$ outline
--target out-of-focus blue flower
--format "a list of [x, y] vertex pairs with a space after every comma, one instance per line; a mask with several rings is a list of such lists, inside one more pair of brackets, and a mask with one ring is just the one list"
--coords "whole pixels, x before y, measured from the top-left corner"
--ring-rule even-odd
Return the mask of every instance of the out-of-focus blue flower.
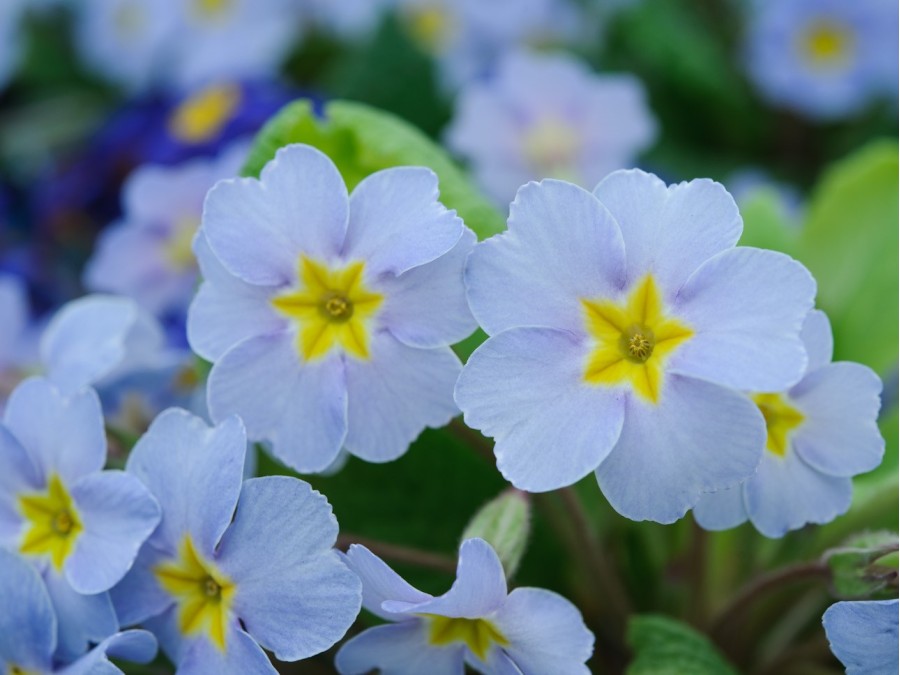
[[881, 380], [867, 367], [854, 363], [831, 363], [833, 342], [828, 318], [822, 311], [812, 311], [805, 321], [802, 335], [809, 359], [804, 379], [783, 393], [760, 393], [753, 396], [767, 423], [766, 451], [756, 473], [741, 486], [705, 495], [695, 508], [695, 518], [702, 527], [714, 530], [727, 529], [749, 520], [763, 535], [779, 537], [808, 523], [825, 524], [849, 509], [852, 495], [852, 476], [874, 469], [880, 464], [884, 451], [884, 442], [876, 422], [880, 405]]
[[467, 259], [466, 284], [470, 308], [490, 338], [471, 356], [456, 386], [456, 398], [468, 424], [494, 438], [498, 469], [516, 487], [536, 493], [571, 485], [594, 470], [602, 492], [617, 511], [631, 519], [673, 523], [698, 501], [702, 493], [738, 484], [757, 469], [765, 442], [765, 423], [754, 403], [733, 389], [778, 390], [795, 383], [803, 374], [807, 360], [799, 332], [815, 295], [815, 282], [803, 266], [781, 253], [735, 246], [743, 227], [735, 202], [720, 184], [704, 179], [669, 186], [651, 174], [634, 170], [613, 172], [591, 193], [566, 182], [547, 180], [522, 187], [511, 206], [508, 231], [479, 244]]
[[560, 595], [539, 588], [518, 588], [508, 593], [503, 568], [494, 550], [480, 538], [465, 540], [460, 548], [456, 580], [450, 590], [440, 597], [434, 597], [412, 587], [364, 546], [352, 545], [346, 556], [347, 563], [363, 580], [363, 607], [391, 623], [368, 629], [348, 641], [337, 654], [336, 665], [341, 675], [361, 675], [375, 669], [394, 675], [462, 675], [466, 664], [487, 675], [510, 675], [514, 673], [542, 673], [589, 674], [586, 662], [593, 652], [593, 635], [586, 627], [577, 608]]
[[222, 79], [265, 78], [272, 77], [301, 33], [303, 18], [296, 0], [89, 0], [80, 4], [77, 43], [88, 65], [129, 90], [136, 91], [165, 87], [186, 90]]
[[476, 239], [457, 216], [438, 202], [438, 178], [426, 168], [402, 167], [382, 171], [365, 178], [349, 197], [341, 175], [328, 157], [307, 145], [283, 147], [265, 168], [260, 179], [223, 180], [209, 193], [195, 249], [205, 281], [189, 311], [188, 336], [193, 350], [214, 364], [208, 382], [208, 405], [214, 421], [235, 413], [243, 417], [250, 439], [270, 441], [274, 455], [300, 472], [319, 472], [333, 463], [342, 447], [367, 461], [384, 462], [398, 458], [426, 426], [444, 426], [457, 412], [451, 393], [461, 366], [449, 345], [469, 335], [475, 325], [465, 301], [461, 269]]
[[184, 675], [215, 672], [276, 674], [262, 648], [270, 650], [281, 660], [294, 661], [325, 651], [341, 638], [357, 616], [361, 600], [359, 579], [343, 565], [333, 548], [339, 528], [326, 499], [301, 480], [285, 477], [268, 477], [241, 481], [247, 441], [243, 426], [235, 416], [212, 428], [183, 410], [171, 409], [161, 414], [138, 442], [128, 460], [127, 471], [147, 485], [163, 507], [163, 519], [142, 550], [132, 570], [112, 593], [123, 626], [140, 622], [156, 634], [165, 652]]
[[823, 617], [823, 623], [832, 651], [845, 667], [847, 675], [894, 675], [898, 671], [898, 599], [879, 601], [839, 601], [827, 609]]
[[0, 545], [31, 558], [44, 575], [59, 621], [59, 658], [72, 658], [84, 652], [88, 642], [99, 642], [119, 629], [107, 591], [125, 575], [137, 556], [139, 548], [160, 521], [160, 507], [143, 483], [122, 471], [102, 471], [106, 458], [106, 440], [100, 403], [93, 389], [83, 389], [68, 397], [43, 378], [32, 378], [19, 385], [8, 400], [0, 431]]
[[13, 675], [47, 675], [54, 673], [69, 675], [96, 675], [100, 673], [122, 673], [120, 669], [109, 662], [107, 656], [143, 663], [149, 662], [157, 652], [156, 641], [151, 633], [141, 630], [118, 632], [104, 639], [88, 653], [69, 664], [54, 665], [54, 655], [56, 651], [58, 620], [51, 600], [38, 572], [22, 558], [13, 553], [0, 549], [0, 611], [0, 669]]
[[216, 160], [196, 160], [176, 167], [150, 166], [139, 168], [129, 178], [124, 187], [124, 214], [122, 220], [103, 233], [85, 270], [85, 284], [90, 290], [116, 293], [133, 298], [145, 309], [161, 318], [172, 317], [183, 320], [197, 282], [198, 271], [191, 245], [199, 224], [206, 192], [220, 179], [236, 176], [246, 156], [247, 146], [241, 143], [225, 152]]
[[754, 4], [746, 46], [746, 58], [750, 75], [761, 92], [771, 101], [815, 118], [832, 119], [854, 114], [870, 103], [874, 97], [896, 98], [898, 75], [896, 54], [898, 49], [898, 5], [893, 0], [762, 0]]
[[796, 186], [777, 180], [764, 170], [757, 167], [747, 167], [732, 173], [725, 182], [727, 188], [734, 198], [739, 207], [743, 208], [747, 202], [764, 194], [769, 195], [775, 200], [782, 220], [790, 226], [799, 228], [804, 221], [806, 213], [806, 206], [804, 198], [801, 192]]
[[22, 35], [21, 22], [22, 15], [25, 8], [25, 0], [4, 0], [0, 5], [0, 93], [14, 74], [22, 55], [22, 48], [21, 39]]
[[563, 54], [534, 54], [514, 52], [503, 58], [493, 78], [472, 82], [464, 89], [457, 100], [455, 116], [447, 132], [448, 146], [468, 160], [478, 181], [497, 202], [505, 207], [514, 198], [517, 188], [530, 180], [546, 178], [564, 179], [590, 189], [611, 171], [631, 165], [636, 155], [653, 141], [656, 134], [656, 123], [647, 106], [644, 89], [640, 81], [630, 75], [596, 75], [576, 59]]
[[7, 398], [18, 383], [31, 371], [36, 369], [39, 362], [38, 349], [38, 340], [39, 330], [32, 320], [26, 286], [16, 275], [0, 275], [0, 326], [4, 327], [0, 333], [0, 413], [2, 413]]

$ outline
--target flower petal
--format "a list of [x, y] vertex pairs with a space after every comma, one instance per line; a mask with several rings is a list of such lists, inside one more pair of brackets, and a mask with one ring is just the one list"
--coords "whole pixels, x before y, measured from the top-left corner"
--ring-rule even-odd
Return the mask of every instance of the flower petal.
[[103, 471], [82, 478], [72, 485], [71, 494], [84, 529], [79, 535], [72, 553], [65, 561], [65, 574], [74, 589], [80, 593], [93, 594], [106, 591], [120, 581], [133, 564], [141, 546], [160, 522], [160, 506], [147, 489], [135, 476], [119, 471]]
[[707, 530], [716, 531], [731, 529], [747, 521], [749, 517], [744, 503], [743, 484], [710, 493], [704, 493], [693, 509], [694, 518], [698, 525]]
[[338, 526], [327, 500], [302, 480], [280, 476], [270, 476], [245, 481], [234, 522], [224, 536], [217, 555], [221, 568], [236, 584], [234, 609], [248, 632], [281, 660], [293, 661], [312, 656], [329, 648], [344, 635], [359, 613], [361, 598], [360, 580], [342, 562], [331, 548], [336, 541]]
[[162, 520], [149, 542], [159, 549], [174, 554], [185, 535], [189, 533], [198, 552], [209, 559], [231, 520], [240, 490], [246, 446], [246, 438], [242, 422], [236, 417], [230, 417], [211, 428], [201, 419], [183, 410], [172, 408], [161, 413], [133, 449], [125, 469], [145, 484], [162, 508]]
[[375, 669], [384, 674], [397, 675], [464, 675], [463, 645], [433, 646], [428, 644], [426, 626], [422, 620], [411, 620], [395, 624], [383, 625], [367, 629], [342, 645], [335, 659], [336, 668], [341, 675], [364, 675]]
[[877, 424], [882, 384], [876, 373], [857, 363], [832, 363], [813, 371], [790, 391], [790, 400], [804, 416], [804, 421], [793, 433], [792, 444], [802, 459], [817, 470], [832, 476], [849, 477], [872, 470], [880, 464], [884, 454], [885, 443]]
[[490, 336], [511, 327], [538, 326], [571, 330], [580, 334], [584, 332], [581, 298], [609, 297], [618, 293], [624, 282], [625, 252], [619, 228], [609, 212], [588, 192], [572, 184], [554, 180], [545, 180], [540, 183], [530, 183], [520, 188], [510, 208], [508, 231], [477, 245], [469, 257], [465, 274], [469, 305], [480, 324]]
[[457, 568], [457, 576], [450, 590], [441, 596], [414, 604], [397, 600], [388, 600], [383, 603], [382, 608], [389, 612], [414, 612], [418, 614], [436, 614], [442, 616], [458, 618], [481, 618], [499, 609], [503, 604], [507, 595], [507, 587], [504, 570], [500, 561], [492, 547], [482, 539], [472, 538], [464, 541], [460, 547]]
[[803, 266], [786, 255], [772, 251], [742, 247], [721, 253], [704, 264], [687, 280], [675, 299], [675, 312], [696, 334], [683, 343], [671, 358], [670, 369], [674, 372], [744, 390], [767, 392], [781, 391], [797, 382], [805, 371], [807, 360], [799, 332], [812, 306], [815, 294], [815, 281]]
[[370, 612], [386, 620], [397, 621], [399, 617], [395, 614], [381, 610], [382, 603], [388, 600], [396, 600], [412, 604], [418, 604], [429, 600], [433, 597], [414, 588], [394, 571], [382, 560], [362, 545], [352, 544], [344, 557], [345, 562], [350, 569], [359, 576], [362, 583], [362, 606]]
[[846, 668], [847, 675], [892, 675], [898, 671], [898, 599], [876, 601], [844, 601], [835, 603], [824, 613], [822, 621], [832, 651]]
[[833, 337], [830, 323], [826, 314], [820, 310], [811, 310], [805, 320], [801, 332], [801, 336], [808, 358], [807, 373], [827, 365], [831, 362], [833, 353]]
[[278, 673], [263, 650], [254, 639], [239, 627], [236, 622], [230, 622], [226, 636], [226, 650], [221, 650], [208, 639], [197, 639], [186, 645], [183, 656], [178, 663], [177, 672], [181, 675], [209, 675], [213, 673], [220, 675], [277, 675]]
[[57, 622], [50, 599], [39, 574], [34, 567], [23, 558], [10, 551], [0, 548], [0, 605], [3, 609], [0, 613], [0, 664], [13, 663], [25, 669], [46, 672], [51, 671], [51, 657], [55, 649]]
[[111, 675], [122, 672], [119, 668], [111, 663], [107, 657], [111, 657], [138, 663], [147, 663], [154, 659], [157, 652], [157, 642], [152, 633], [144, 630], [129, 630], [112, 635], [93, 648], [90, 652], [62, 670], [61, 675]]
[[437, 428], [446, 425], [459, 411], [453, 399], [453, 389], [462, 367], [458, 358], [449, 347], [421, 349], [406, 346], [387, 332], [374, 335], [370, 347], [370, 359], [366, 361], [348, 358], [345, 365], [348, 402], [348, 430], [344, 445], [350, 453], [371, 462], [389, 462], [402, 455], [425, 427]]
[[278, 287], [251, 285], [230, 274], [221, 264], [212, 252], [204, 235], [200, 233], [195, 239], [194, 250], [200, 263], [204, 280], [188, 311], [187, 329], [188, 339], [192, 349], [203, 358], [213, 362], [221, 358], [226, 351], [244, 339], [258, 335], [277, 332], [285, 329], [287, 322], [273, 310], [269, 300], [278, 291]]
[[106, 460], [106, 439], [100, 402], [93, 389], [84, 389], [66, 398], [55, 386], [43, 378], [30, 378], [19, 385], [9, 398], [5, 412], [4, 423], [27, 452], [44, 484], [52, 473], [57, 473], [64, 483], [70, 483], [85, 475], [101, 470]]
[[618, 439], [624, 417], [624, 395], [621, 389], [593, 386], [586, 383], [583, 376], [588, 347], [569, 333], [550, 329], [522, 328], [505, 331], [491, 338], [472, 354], [457, 383], [456, 398], [468, 425], [494, 438], [498, 469], [515, 487], [534, 492], [542, 492], [573, 484], [596, 468], [608, 454]]
[[22, 516], [18, 509], [17, 496], [24, 492], [38, 492], [42, 487], [41, 476], [28, 453], [14, 436], [0, 423], [0, 546], [5, 545], [13, 546], [21, 533], [23, 521]]
[[564, 597], [544, 589], [532, 588], [517, 588], [509, 596], [503, 606], [493, 618], [498, 628], [510, 643], [504, 650], [524, 675], [535, 675], [551, 672], [560, 675], [588, 675], [590, 672], [585, 663], [593, 654], [594, 636], [586, 626], [578, 609]]
[[459, 240], [464, 230], [463, 222], [454, 211], [447, 210], [438, 200], [438, 178], [431, 170], [423, 167], [395, 167], [371, 174], [359, 183], [350, 196], [350, 219], [342, 255], [347, 260], [364, 260], [370, 274], [376, 275], [386, 271], [399, 275], [413, 268], [433, 261], [453, 248]]
[[248, 283], [262, 285], [286, 284], [296, 278], [298, 258], [301, 252], [316, 258], [331, 259], [340, 251], [346, 233], [349, 207], [346, 187], [334, 164], [326, 155], [309, 146], [297, 144], [281, 148], [263, 170], [259, 181], [251, 178], [222, 180], [207, 194], [201, 227], [213, 252], [227, 270]]
[[101, 593], [93, 595], [84, 595], [74, 590], [64, 576], [55, 572], [52, 568], [48, 567], [42, 574], [44, 582], [58, 620], [58, 639], [55, 658], [62, 661], [70, 661], [82, 655], [87, 649], [89, 643], [98, 643], [118, 631], [119, 626], [109, 593]]
[[446, 254], [431, 262], [412, 269], [397, 277], [386, 277], [379, 281], [379, 289], [384, 291], [385, 303], [378, 320], [399, 340], [412, 347], [433, 348], [456, 343], [471, 334], [477, 326], [467, 304], [463, 275], [466, 260], [476, 241], [475, 234], [466, 228], [457, 244]]
[[747, 482], [745, 488], [745, 501], [750, 520], [759, 532], [768, 537], [777, 538], [808, 523], [823, 524], [829, 522], [849, 509], [852, 496], [852, 481], [848, 478], [840, 478], [826, 475], [809, 466], [794, 452], [788, 451], [783, 458], [766, 451], [756, 473]]
[[239, 414], [247, 427], [250, 440], [270, 440], [275, 456], [292, 468], [302, 473], [322, 471], [333, 462], [344, 443], [347, 432], [347, 388], [341, 359], [335, 354], [313, 363], [300, 361], [293, 334], [286, 332], [247, 339], [228, 351], [215, 365], [210, 374], [207, 391], [210, 414], [215, 421], [229, 414]]
[[615, 510], [627, 518], [669, 523], [679, 519], [698, 502], [702, 494], [735, 485], [750, 476], [759, 463], [766, 437], [765, 422], [759, 410], [746, 396], [707, 382], [676, 376], [666, 378], [658, 405], [645, 403], [633, 396], [627, 400], [624, 425], [618, 443], [596, 472], [600, 488]]
[[628, 284], [635, 282], [648, 273], [652, 273], [670, 300], [689, 276], [709, 258], [734, 246], [740, 237], [743, 225], [738, 209], [732, 197], [721, 184], [707, 179], [700, 179], [669, 186], [655, 176], [636, 169], [617, 171], [609, 175], [595, 188], [594, 193], [619, 224], [625, 244]]
[[110, 594], [121, 627], [132, 626], [161, 614], [174, 603], [174, 598], [160, 586], [152, 569], [162, 561], [171, 559], [171, 553], [159, 551], [150, 544], [142, 547], [132, 567], [119, 583], [111, 589]]

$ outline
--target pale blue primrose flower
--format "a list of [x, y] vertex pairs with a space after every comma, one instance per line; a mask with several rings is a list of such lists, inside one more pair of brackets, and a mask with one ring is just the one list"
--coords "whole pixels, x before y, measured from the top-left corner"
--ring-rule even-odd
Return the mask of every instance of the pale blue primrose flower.
[[133, 449], [126, 470], [146, 484], [162, 505], [162, 522], [144, 546], [132, 570], [112, 593], [122, 625], [142, 624], [154, 632], [181, 675], [216, 673], [277, 673], [262, 648], [270, 649], [282, 661], [294, 661], [312, 656], [336, 644], [353, 622], [361, 604], [360, 582], [333, 550], [339, 528], [326, 499], [303, 481], [288, 477], [264, 477], [241, 482], [247, 439], [240, 419], [232, 416], [213, 428], [186, 411], [172, 408], [162, 413]]
[[457, 99], [455, 114], [446, 135], [449, 147], [468, 160], [477, 179], [489, 195], [505, 207], [514, 198], [517, 188], [530, 180], [558, 177], [590, 189], [611, 171], [631, 165], [636, 155], [653, 141], [656, 135], [656, 123], [648, 107], [642, 82], [630, 75], [598, 75], [574, 58], [563, 54], [541, 54], [516, 51], [502, 59], [493, 77], [474, 81], [464, 88]]
[[58, 658], [70, 659], [84, 653], [88, 642], [101, 642], [120, 628], [107, 591], [122, 578], [134, 562], [140, 547], [160, 521], [160, 506], [139, 479], [120, 471], [102, 471], [106, 458], [106, 441], [100, 404], [95, 392], [87, 387], [67, 397], [45, 379], [32, 378], [21, 383], [10, 396], [0, 428], [0, 547], [23, 554], [41, 571], [58, 619]]
[[759, 393], [752, 395], [767, 423], [766, 451], [756, 473], [740, 486], [705, 495], [694, 509], [695, 520], [704, 528], [714, 530], [728, 529], [749, 520], [763, 535], [779, 537], [808, 523], [824, 524], [849, 510], [852, 496], [852, 476], [874, 469], [882, 460], [885, 444], [877, 425], [882, 385], [879, 377], [867, 367], [854, 363], [832, 363], [833, 340], [827, 315], [814, 309], [805, 321], [802, 334], [809, 360], [803, 379], [782, 393]]
[[844, 117], [856, 113], [878, 96], [890, 100], [896, 98], [898, 75], [896, 54], [898, 46], [898, 6], [895, 0], [761, 0], [755, 5], [747, 36], [746, 57], [750, 76], [762, 93], [771, 101], [815, 118], [830, 119]]
[[807, 359], [799, 333], [815, 294], [815, 282], [803, 266], [782, 253], [735, 246], [743, 227], [735, 202], [720, 184], [704, 179], [668, 186], [653, 175], [632, 169], [611, 174], [591, 194], [575, 185], [551, 179], [522, 186], [511, 206], [507, 232], [479, 244], [468, 258], [466, 280], [470, 308], [490, 338], [471, 356], [457, 384], [456, 397], [468, 425], [494, 438], [498, 470], [516, 487], [537, 493], [571, 485], [594, 470], [602, 492], [617, 511], [631, 519], [672, 523], [694, 505], [703, 493], [737, 484], [751, 475], [760, 461], [765, 441], [764, 418], [751, 400], [734, 389], [773, 391], [792, 385], [803, 373]]
[[451, 392], [462, 365], [448, 346], [470, 334], [475, 325], [465, 301], [461, 269], [476, 239], [457, 216], [438, 202], [438, 178], [426, 168], [404, 167], [380, 171], [361, 181], [349, 197], [343, 181], [331, 160], [314, 148], [295, 144], [279, 150], [258, 179], [223, 180], [209, 193], [195, 249], [205, 281], [188, 313], [188, 339], [195, 352], [214, 363], [207, 385], [209, 410], [216, 422], [236, 413], [244, 420], [250, 440], [270, 442], [275, 456], [300, 472], [320, 472], [333, 462], [342, 448], [367, 461], [384, 462], [398, 458], [426, 426], [442, 427], [458, 412]]
[[151, 633], [141, 630], [117, 632], [104, 639], [86, 654], [67, 664], [60, 664], [53, 658], [56, 651], [58, 621], [51, 599], [39, 574], [25, 559], [13, 553], [0, 549], [0, 611], [0, 672], [11, 675], [47, 675], [54, 673], [65, 675], [107, 675], [123, 672], [107, 660], [109, 656], [146, 664], [157, 652], [156, 641]]
[[474, 538], [463, 542], [460, 548], [456, 579], [450, 590], [440, 597], [434, 597], [412, 587], [364, 546], [352, 545], [346, 556], [347, 563], [363, 580], [363, 607], [390, 623], [365, 630], [342, 646], [336, 657], [337, 670], [343, 675], [362, 675], [376, 669], [385, 675], [463, 675], [466, 664], [485, 675], [586, 675], [590, 672], [585, 663], [593, 652], [593, 635], [586, 627], [577, 608], [559, 594], [536, 588], [518, 588], [508, 593], [503, 567], [491, 546], [482, 539]]
[[89, 290], [115, 293], [134, 298], [144, 309], [157, 316], [170, 316], [183, 319], [197, 284], [198, 271], [191, 244], [200, 222], [204, 198], [211, 187], [220, 179], [236, 176], [246, 156], [246, 144], [240, 143], [224, 151], [217, 159], [198, 159], [175, 167], [159, 166], [145, 166], [138, 169], [129, 177], [123, 189], [123, 218], [103, 232], [98, 241], [94, 254], [87, 264], [84, 275], [85, 285]]
[[898, 605], [898, 599], [878, 601], [839, 601], [827, 609], [823, 617], [823, 624], [832, 651], [845, 667], [847, 675], [895, 675], [898, 671]]

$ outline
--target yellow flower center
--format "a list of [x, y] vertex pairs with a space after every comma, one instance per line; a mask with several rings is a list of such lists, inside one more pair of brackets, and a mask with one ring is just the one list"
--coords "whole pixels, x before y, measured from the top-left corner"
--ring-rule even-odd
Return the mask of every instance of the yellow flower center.
[[800, 41], [801, 50], [811, 64], [817, 67], [831, 68], [846, 63], [850, 57], [853, 44], [853, 35], [847, 28], [837, 23], [826, 20], [819, 20], [812, 23], [801, 36]]
[[8, 664], [8, 675], [41, 675], [36, 671], [28, 670], [20, 666], [13, 664]]
[[217, 136], [233, 115], [240, 103], [242, 96], [240, 88], [233, 84], [221, 84], [208, 87], [181, 103], [173, 112], [168, 121], [168, 129], [172, 136], [181, 141], [188, 143], [199, 143], [208, 141]]
[[184, 636], [193, 636], [205, 633], [220, 650], [225, 651], [228, 617], [235, 591], [235, 585], [210, 562], [203, 560], [194, 547], [190, 536], [186, 535], [181, 543], [177, 558], [158, 564], [153, 570], [159, 585], [175, 599], [178, 607], [178, 628]]
[[216, 20], [220, 19], [227, 14], [233, 4], [233, 0], [193, 0], [191, 5], [194, 16], [202, 20]]
[[525, 159], [538, 174], [540, 178], [548, 177], [573, 181], [577, 180], [574, 158], [578, 149], [579, 141], [578, 135], [566, 124], [552, 117], [544, 117], [525, 133], [523, 144]]
[[661, 295], [652, 276], [648, 275], [635, 286], [623, 304], [607, 300], [581, 300], [587, 329], [594, 342], [584, 373], [584, 380], [592, 385], [615, 386], [629, 383], [638, 395], [650, 402], [658, 402], [662, 385], [665, 362], [675, 349], [693, 335], [693, 331], [678, 320], [666, 316]]
[[165, 256], [172, 267], [177, 271], [187, 271], [197, 267], [192, 247], [193, 240], [199, 225], [199, 219], [195, 216], [185, 216], [178, 220], [175, 226], [173, 234], [165, 246], [164, 251]]
[[18, 499], [19, 509], [26, 521], [27, 527], [19, 547], [21, 553], [27, 555], [48, 555], [56, 569], [61, 570], [64, 563], [73, 550], [76, 542], [83, 529], [72, 499], [59, 477], [54, 473], [50, 476], [46, 492], [20, 495]]
[[484, 660], [491, 646], [496, 644], [502, 647], [508, 646], [509, 642], [496, 626], [488, 620], [480, 619], [453, 618], [427, 614], [423, 616], [428, 623], [428, 640], [431, 645], [438, 646], [444, 646], [456, 643], [464, 643], [479, 659]]
[[368, 289], [364, 282], [364, 262], [352, 262], [342, 268], [331, 269], [326, 265], [302, 256], [299, 267], [300, 286], [276, 297], [271, 301], [276, 310], [297, 322], [299, 327], [297, 349], [304, 359], [310, 361], [323, 357], [333, 348], [339, 348], [359, 359], [367, 359], [371, 320], [383, 302], [383, 296]]
[[753, 394], [753, 399], [763, 415], [766, 422], [767, 432], [767, 450], [780, 457], [784, 457], [787, 453], [790, 434], [803, 422], [804, 418], [801, 412], [789, 403], [786, 397], [778, 393]]
[[410, 35], [423, 51], [430, 54], [440, 54], [446, 49], [455, 30], [455, 23], [453, 18], [442, 5], [439, 3], [409, 8], [406, 13], [407, 28]]

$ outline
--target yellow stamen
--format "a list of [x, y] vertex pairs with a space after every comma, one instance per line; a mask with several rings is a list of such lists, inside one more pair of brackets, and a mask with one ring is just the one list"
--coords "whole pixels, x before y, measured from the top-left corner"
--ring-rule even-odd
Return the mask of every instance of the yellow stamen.
[[38, 556], [47, 555], [56, 569], [61, 570], [65, 561], [74, 549], [75, 544], [83, 529], [72, 499], [58, 475], [52, 474], [49, 479], [46, 492], [20, 495], [18, 501], [19, 509], [28, 525], [19, 547], [21, 554]]
[[193, 12], [196, 17], [202, 20], [214, 20], [222, 18], [232, 6], [232, 0], [193, 0], [192, 5]]
[[422, 50], [430, 54], [440, 54], [446, 49], [450, 42], [455, 26], [452, 16], [439, 4], [412, 6], [406, 12], [406, 22], [409, 34]]
[[635, 286], [623, 305], [606, 299], [598, 301], [582, 299], [587, 331], [594, 341], [594, 346], [585, 369], [584, 378], [590, 384], [608, 386], [630, 384], [635, 392], [645, 400], [654, 403], [658, 402], [663, 379], [665, 362], [679, 345], [692, 337], [693, 331], [678, 320], [666, 316], [661, 295], [652, 276], [648, 275]]
[[455, 618], [427, 614], [422, 616], [428, 621], [428, 639], [430, 644], [436, 646], [444, 646], [456, 643], [464, 643], [479, 659], [484, 660], [491, 646], [496, 644], [502, 647], [508, 646], [509, 642], [499, 629], [492, 623], [485, 619], [477, 619]]
[[194, 547], [191, 538], [186, 535], [181, 544], [177, 558], [158, 564], [153, 570], [160, 586], [174, 598], [178, 606], [178, 627], [183, 635], [190, 636], [205, 633], [220, 650], [225, 651], [229, 613], [236, 586], [210, 562], [203, 560]]
[[827, 20], [819, 20], [812, 23], [800, 37], [800, 49], [810, 63], [815, 67], [831, 68], [845, 64], [850, 58], [853, 46], [853, 35], [847, 28], [835, 22]]
[[800, 411], [789, 403], [784, 395], [776, 393], [753, 394], [753, 399], [759, 408], [766, 422], [767, 432], [767, 450], [780, 457], [785, 456], [789, 447], [789, 438], [791, 434], [803, 421], [804, 417]]
[[364, 283], [364, 262], [353, 262], [342, 268], [332, 269], [323, 264], [303, 256], [300, 261], [299, 278], [302, 285], [274, 298], [271, 303], [280, 312], [298, 323], [298, 351], [305, 360], [310, 361], [324, 357], [332, 348], [341, 348], [347, 353], [359, 359], [366, 359], [370, 356], [368, 346], [371, 321], [376, 314], [384, 299], [382, 295], [369, 290]]
[[177, 107], [168, 120], [168, 130], [176, 139], [188, 143], [200, 143], [209, 141], [218, 135], [233, 115], [240, 103], [242, 96], [240, 88], [232, 84], [221, 84], [208, 87], [186, 100]]

